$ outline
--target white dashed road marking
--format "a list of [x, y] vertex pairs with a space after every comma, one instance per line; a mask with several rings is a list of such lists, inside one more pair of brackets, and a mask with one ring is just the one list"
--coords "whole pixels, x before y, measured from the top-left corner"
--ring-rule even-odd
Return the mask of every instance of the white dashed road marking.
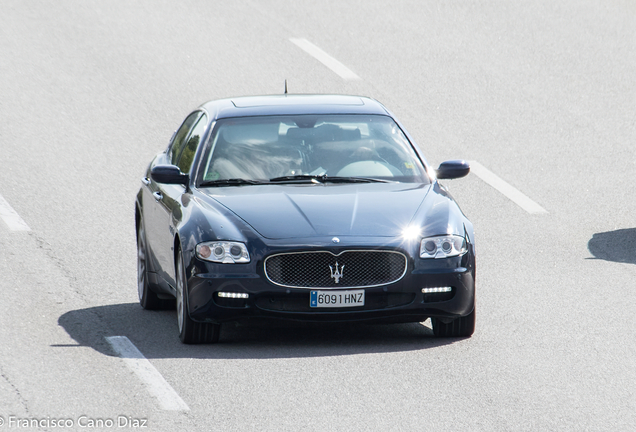
[[30, 231], [29, 227], [26, 223], [11, 206], [0, 194], [0, 216], [7, 225], [11, 231]]
[[531, 214], [544, 214], [548, 213], [545, 209], [518, 190], [476, 161], [470, 161], [470, 171], [476, 175], [482, 180], [497, 190], [527, 212]]
[[160, 406], [163, 410], [180, 411], [189, 411], [189, 407], [157, 370], [143, 355], [127, 337], [123, 336], [106, 337], [107, 341], [124, 361], [127, 365], [146, 385], [150, 394], [157, 398]]
[[343, 64], [307, 40], [302, 38], [290, 38], [290, 41], [318, 60], [342, 78], [346, 80], [360, 80], [360, 78], [352, 71]]

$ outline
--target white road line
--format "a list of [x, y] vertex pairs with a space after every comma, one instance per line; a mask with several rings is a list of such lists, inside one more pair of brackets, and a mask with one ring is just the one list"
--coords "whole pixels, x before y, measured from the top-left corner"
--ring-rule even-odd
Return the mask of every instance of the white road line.
[[0, 216], [8, 226], [10, 230], [15, 231], [30, 231], [29, 227], [26, 223], [11, 206], [0, 194]]
[[531, 214], [543, 214], [548, 213], [545, 209], [518, 190], [476, 161], [470, 161], [470, 171], [511, 200], [527, 212]]
[[189, 407], [156, 369], [143, 355], [127, 337], [123, 336], [106, 337], [107, 341], [119, 355], [129, 367], [147, 386], [149, 393], [157, 398], [160, 406], [163, 410], [180, 411], [189, 411]]
[[322, 63], [342, 78], [346, 80], [359, 80], [361, 78], [343, 64], [304, 38], [290, 38], [289, 40]]

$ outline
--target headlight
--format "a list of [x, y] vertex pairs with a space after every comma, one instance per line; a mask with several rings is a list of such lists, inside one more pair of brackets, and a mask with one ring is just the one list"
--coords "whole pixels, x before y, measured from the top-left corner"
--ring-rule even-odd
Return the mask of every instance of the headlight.
[[462, 255], [467, 252], [467, 244], [464, 237], [456, 235], [449, 235], [443, 236], [430, 237], [422, 239], [420, 249], [420, 258], [447, 258]]
[[235, 242], [205, 242], [196, 246], [196, 254], [199, 259], [213, 262], [233, 264], [234, 263], [250, 263], [250, 258], [246, 247], [243, 243]]

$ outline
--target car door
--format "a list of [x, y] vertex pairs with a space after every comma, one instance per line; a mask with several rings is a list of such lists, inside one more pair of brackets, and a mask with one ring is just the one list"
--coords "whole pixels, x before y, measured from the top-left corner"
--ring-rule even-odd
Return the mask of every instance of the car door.
[[[156, 265], [155, 270], [163, 283], [174, 287], [174, 239], [176, 226], [181, 218], [181, 197], [187, 189], [182, 185], [159, 184], [150, 179], [150, 183], [143, 196], [144, 204], [147, 214], [145, 219], [147, 235], [147, 244], [154, 257]], [[179, 166], [182, 172], [189, 173], [196, 148], [192, 152], [192, 147], [194, 143], [198, 144], [207, 122], [207, 118], [202, 112], [198, 111], [189, 115], [178, 130], [166, 152], [158, 156], [152, 165], [169, 164]]]

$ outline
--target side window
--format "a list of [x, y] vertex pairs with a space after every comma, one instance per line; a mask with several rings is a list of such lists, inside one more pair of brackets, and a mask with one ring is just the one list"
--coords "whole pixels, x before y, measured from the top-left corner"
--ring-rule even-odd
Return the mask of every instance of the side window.
[[168, 154], [171, 164], [176, 165], [178, 161], [184, 146], [189, 133], [197, 119], [201, 116], [201, 112], [196, 112], [188, 116], [179, 129], [175, 135], [174, 139], [170, 147]]
[[207, 125], [207, 116], [203, 114], [193, 129], [182, 152], [177, 165], [183, 173], [189, 173], [194, 157]]

